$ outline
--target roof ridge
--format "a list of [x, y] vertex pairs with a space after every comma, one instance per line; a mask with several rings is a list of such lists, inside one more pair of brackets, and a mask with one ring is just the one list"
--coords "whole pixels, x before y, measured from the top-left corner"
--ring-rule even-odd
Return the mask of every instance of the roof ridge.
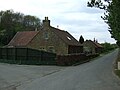
[[67, 31], [59, 29], [60, 28], [56, 28], [51, 26], [51, 28], [53, 28], [60, 31], [67, 32]]
[[91, 40], [88, 41], [91, 41], [95, 46], [100, 47], [101, 47], [103, 46], [98, 43]]
[[20, 32], [40, 32], [38, 31], [17, 31]]
[[40, 31], [34, 31], [37, 32], [33, 37], [27, 44], [29, 44], [35, 37], [39, 32]]

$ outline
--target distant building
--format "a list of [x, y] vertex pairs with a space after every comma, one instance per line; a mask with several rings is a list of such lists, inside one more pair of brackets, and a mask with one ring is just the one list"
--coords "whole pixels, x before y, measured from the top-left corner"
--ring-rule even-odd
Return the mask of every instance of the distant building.
[[36, 31], [29, 31], [17, 32], [17, 33], [10, 42], [9, 41], [8, 47], [26, 47], [34, 49], [43, 50], [50, 52], [56, 53], [59, 54], [65, 54], [78, 53], [82, 53], [83, 51], [83, 46], [70, 34], [66, 31], [58, 29], [59, 28], [55, 28], [51, 26], [50, 25], [50, 20], [48, 20], [48, 17], [45, 17], [45, 20], [43, 20], [43, 26], [42, 30]]
[[83, 52], [86, 53], [90, 54], [91, 53], [92, 54], [101, 53], [103, 49], [103, 46], [101, 45], [97, 42], [95, 42], [91, 40], [86, 40], [83, 44], [83, 49], [84, 47]]

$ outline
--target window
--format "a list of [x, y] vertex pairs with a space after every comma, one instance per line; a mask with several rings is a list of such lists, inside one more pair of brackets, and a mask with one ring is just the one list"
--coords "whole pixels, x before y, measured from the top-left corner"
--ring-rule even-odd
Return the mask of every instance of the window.
[[48, 51], [50, 52], [54, 52], [55, 51], [53, 46], [49, 46]]
[[45, 31], [44, 36], [46, 40], [50, 37], [49, 36], [48, 32], [46, 32]]

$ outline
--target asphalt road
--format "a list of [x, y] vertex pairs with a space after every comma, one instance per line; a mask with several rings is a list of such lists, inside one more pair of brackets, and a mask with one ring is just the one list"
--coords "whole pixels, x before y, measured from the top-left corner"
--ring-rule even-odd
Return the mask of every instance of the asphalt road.
[[64, 69], [64, 67], [52, 66], [42, 66], [26, 65], [22, 65], [6, 64], [2, 64], [1, 62], [0, 67], [0, 90], [17, 90], [16, 88], [19, 86], [25, 85], [27, 82], [27, 84], [33, 81], [42, 77], [44, 77], [53, 73], [60, 71], [60, 70]]
[[120, 90], [120, 79], [115, 76], [113, 72], [113, 62], [115, 61], [118, 51], [119, 50], [117, 50], [113, 52], [97, 59], [95, 60], [81, 65], [68, 67], [47, 66], [26, 66], [12, 65], [0, 64], [0, 90]]
[[116, 51], [115, 51], [100, 58], [91, 62], [77, 66], [75, 66], [69, 67], [63, 70], [47, 76], [45, 77], [39, 78], [30, 83], [23, 86], [20, 86], [16, 89], [21, 90], [120, 90], [120, 80], [114, 75], [113, 70], [113, 63], [116, 58], [118, 51], [117, 49]]

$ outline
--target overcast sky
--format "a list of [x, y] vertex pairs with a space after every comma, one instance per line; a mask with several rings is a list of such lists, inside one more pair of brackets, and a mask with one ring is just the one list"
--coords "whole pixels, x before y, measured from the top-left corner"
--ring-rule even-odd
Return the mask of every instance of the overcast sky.
[[25, 14], [28, 15], [33, 15], [39, 17], [42, 21], [46, 15], [47, 16], [48, 16], [51, 21], [51, 25], [55, 27], [57, 27], [58, 24], [59, 26], [59, 28], [63, 30], [67, 31], [71, 34], [78, 40], [79, 40], [80, 35], [82, 35], [86, 41], [86, 39], [91, 39], [92, 41], [95, 37], [98, 41], [98, 42], [102, 43], [104, 42], [115, 43], [115, 40], [110, 38], [112, 37], [111, 36], [108, 31], [108, 27], [101, 18], [101, 17], [103, 14], [103, 10], [101, 10], [93, 8], [88, 8], [87, 5], [87, 1], [89, 0], [0, 0], [0, 10], [5, 10], [12, 9], [16, 12], [20, 12]]

